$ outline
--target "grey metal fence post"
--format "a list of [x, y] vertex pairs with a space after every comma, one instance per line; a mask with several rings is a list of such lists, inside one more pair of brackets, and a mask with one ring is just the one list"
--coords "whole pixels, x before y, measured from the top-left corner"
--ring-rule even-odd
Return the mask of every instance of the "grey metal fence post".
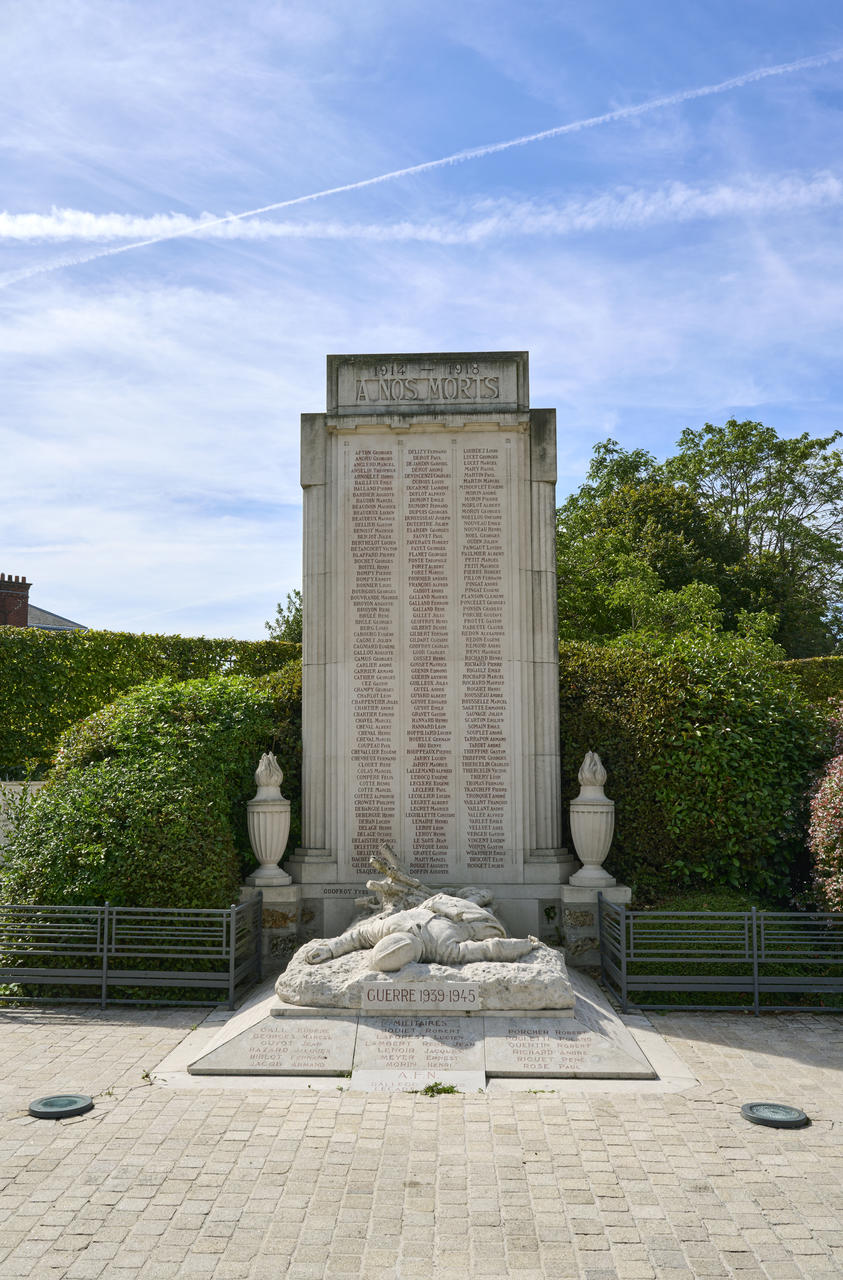
[[627, 911], [625, 905], [619, 903], [620, 919], [621, 951], [621, 1005], [622, 1011], [625, 1015], [628, 1011], [627, 990]]
[[101, 1008], [105, 1010], [107, 999], [108, 971], [109, 914], [109, 904], [106, 900], [103, 908], [102, 953], [101, 980]]
[[753, 906], [751, 910], [752, 944], [753, 979], [753, 1009], [756, 1016], [760, 1015], [759, 982], [758, 939], [758, 930], [757, 909]]
[[236, 958], [236, 904], [231, 904], [229, 911], [229, 1008], [233, 1009], [235, 1005], [235, 980]]

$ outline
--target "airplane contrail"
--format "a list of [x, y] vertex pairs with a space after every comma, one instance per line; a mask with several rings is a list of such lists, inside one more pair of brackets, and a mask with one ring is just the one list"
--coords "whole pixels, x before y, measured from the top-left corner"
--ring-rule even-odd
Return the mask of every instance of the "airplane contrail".
[[737, 89], [770, 77], [823, 66], [843, 59], [843, 47], [821, 54], [808, 56], [790, 62], [759, 68], [721, 82], [682, 91], [508, 140], [473, 147], [442, 157], [394, 170], [372, 177], [267, 204], [257, 208], [202, 221], [200, 225], [176, 230], [103, 250], [25, 269], [0, 279], [0, 287], [6, 287], [24, 279], [197, 234], [213, 227], [415, 175], [606, 124], [639, 116], [658, 109]]

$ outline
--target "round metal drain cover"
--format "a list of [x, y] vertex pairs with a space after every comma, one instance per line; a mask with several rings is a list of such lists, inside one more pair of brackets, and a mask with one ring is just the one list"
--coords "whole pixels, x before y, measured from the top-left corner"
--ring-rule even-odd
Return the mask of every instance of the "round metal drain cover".
[[94, 1104], [91, 1096], [83, 1095], [66, 1094], [40, 1098], [31, 1103], [28, 1108], [29, 1114], [37, 1118], [52, 1119], [60, 1119], [83, 1114], [93, 1109]]
[[801, 1128], [810, 1122], [807, 1116], [802, 1110], [782, 1104], [766, 1102], [744, 1104], [741, 1108], [741, 1114], [748, 1120], [754, 1123], [777, 1128]]

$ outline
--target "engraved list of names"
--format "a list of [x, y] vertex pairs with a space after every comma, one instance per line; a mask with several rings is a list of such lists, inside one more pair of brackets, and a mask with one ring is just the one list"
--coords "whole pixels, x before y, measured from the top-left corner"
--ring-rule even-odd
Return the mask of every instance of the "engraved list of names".
[[515, 844], [513, 793], [514, 741], [512, 612], [517, 588], [516, 525], [519, 433], [499, 431], [385, 433], [360, 430], [342, 444], [344, 510], [340, 525], [346, 553], [346, 633], [351, 644], [343, 701], [346, 707], [349, 874], [366, 875], [369, 858], [382, 840], [394, 840], [414, 875], [443, 880], [458, 875], [490, 880], [510, 874]]
[[381, 841], [394, 839], [398, 796], [398, 691], [395, 678], [399, 660], [399, 628], [398, 585], [395, 572], [398, 554], [396, 461], [394, 449], [373, 446], [356, 449], [350, 459], [350, 592], [352, 679], [350, 705], [350, 760], [353, 777], [353, 805], [352, 864], [355, 870], [366, 870], [369, 856]]

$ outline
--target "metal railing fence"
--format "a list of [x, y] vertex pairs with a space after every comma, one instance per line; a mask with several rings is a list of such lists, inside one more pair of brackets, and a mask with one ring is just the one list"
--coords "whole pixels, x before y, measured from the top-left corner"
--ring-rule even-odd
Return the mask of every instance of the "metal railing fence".
[[[259, 894], [248, 902], [222, 909], [129, 908], [109, 905], [98, 906], [0, 905], [0, 985], [99, 988], [98, 997], [89, 997], [87, 1002], [135, 1003], [190, 1004], [190, 999], [155, 999], [155, 988], [219, 991], [231, 1008], [245, 988], [260, 980], [262, 901]], [[85, 998], [60, 993], [37, 997], [53, 1001]], [[0, 992], [0, 1000], [17, 1000], [22, 996]]]
[[[598, 894], [598, 920], [602, 980], [619, 998], [623, 1011], [627, 1012], [631, 992], [638, 1007], [648, 1009], [713, 1009], [752, 1008], [754, 1012], [793, 1009], [817, 1012], [843, 1011], [843, 1000], [830, 1005], [778, 1004], [762, 1002], [762, 996], [810, 994], [843, 997], [843, 913], [769, 912], [754, 908], [744, 912], [675, 912], [632, 910], [609, 902]], [[731, 993], [733, 1000], [672, 1003], [646, 1000], [648, 993]]]

